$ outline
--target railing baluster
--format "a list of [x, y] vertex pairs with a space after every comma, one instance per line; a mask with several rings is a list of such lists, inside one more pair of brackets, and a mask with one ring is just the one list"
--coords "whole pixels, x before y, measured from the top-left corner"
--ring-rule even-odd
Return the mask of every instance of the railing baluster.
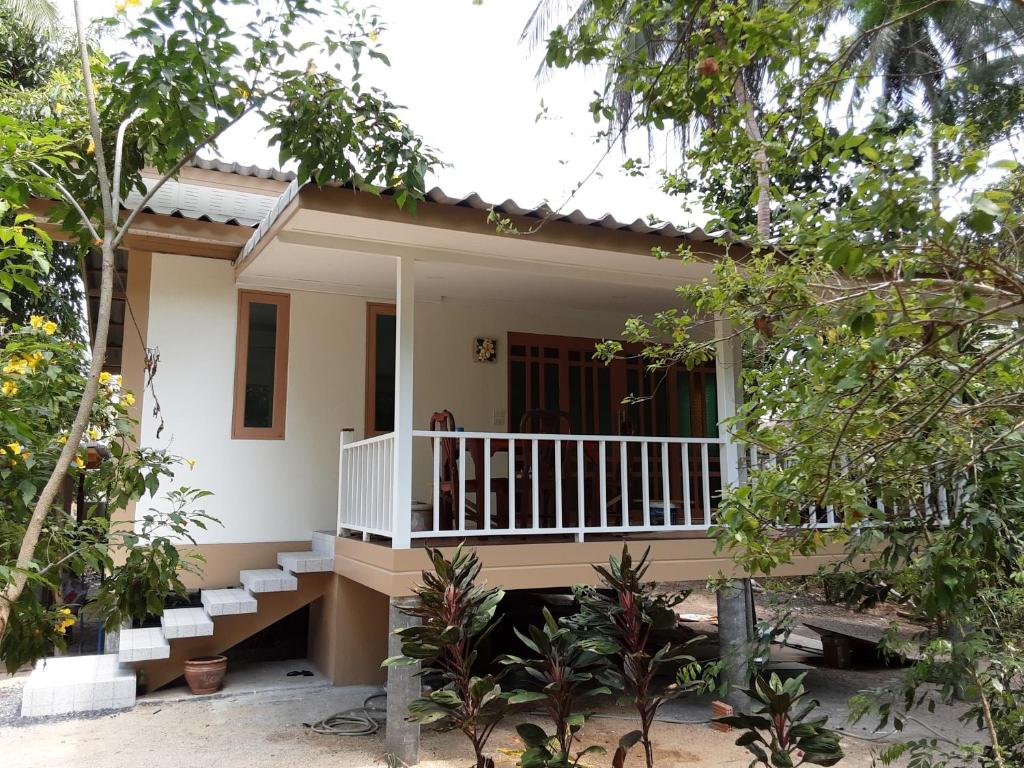
[[602, 439], [598, 442], [599, 450], [599, 499], [600, 507], [599, 511], [600, 527], [607, 528], [607, 470], [606, 441]]
[[709, 451], [707, 443], [701, 443], [701, 450], [702, 486], [704, 505], [704, 526], [711, 526], [711, 506], [710, 483], [709, 458]]
[[562, 450], [562, 443], [560, 439], [554, 440], [554, 461], [555, 483], [555, 527], [560, 530], [563, 526], [562, 489], [562, 464], [561, 460]]
[[433, 480], [432, 498], [433, 507], [432, 512], [433, 522], [432, 529], [435, 533], [440, 530], [440, 472], [441, 450], [441, 438], [433, 437], [433, 467], [432, 473]]
[[641, 442], [638, 446], [641, 452], [642, 517], [642, 524], [645, 528], [650, 526], [650, 489], [649, 466], [649, 444]]
[[531, 440], [531, 464], [532, 486], [532, 526], [535, 530], [540, 527], [539, 510], [539, 459], [538, 457], [539, 445], [537, 437]]
[[466, 444], [465, 437], [460, 437], [458, 442], [459, 450], [458, 466], [459, 472], [459, 498], [458, 521], [458, 529], [460, 532], [465, 531], [466, 489]]
[[510, 438], [508, 441], [508, 510], [509, 518], [507, 527], [511, 530], [516, 530], [516, 477], [515, 454], [515, 440]]
[[628, 527], [630, 523], [628, 503], [629, 499], [628, 472], [628, 450], [626, 441], [620, 441], [620, 482], [622, 519], [621, 523], [623, 527]]
[[577, 524], [578, 526], [577, 541], [582, 541], [583, 533], [586, 524], [585, 519], [585, 509], [586, 509], [584, 497], [585, 489], [585, 484], [584, 445], [582, 440], [576, 440], [577, 452]]
[[661, 465], [662, 487], [663, 509], [663, 524], [667, 526], [671, 524], [671, 507], [670, 494], [669, 471], [669, 442], [661, 442]]
[[690, 476], [690, 446], [686, 442], [681, 445], [682, 482], [683, 486], [683, 500], [684, 524], [690, 527], [693, 523], [692, 518]]
[[491, 526], [491, 438], [484, 438], [483, 452], [484, 468], [484, 474], [483, 487], [479, 490], [478, 495], [482, 494], [484, 501], [484, 530], [490, 530]]

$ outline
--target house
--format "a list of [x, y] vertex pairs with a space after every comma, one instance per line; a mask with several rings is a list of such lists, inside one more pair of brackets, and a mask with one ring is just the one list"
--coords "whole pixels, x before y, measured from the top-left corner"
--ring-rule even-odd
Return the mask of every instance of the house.
[[[492, 207], [520, 231], [500, 235], [480, 197], [451, 198], [435, 188], [412, 214], [389, 198], [338, 186], [299, 185], [286, 173], [198, 160], [158, 194], [123, 243], [108, 365], [137, 393], [141, 443], [169, 448], [197, 464], [175, 481], [215, 492], [206, 507], [222, 524], [197, 534], [207, 563], [200, 581], [203, 608], [168, 610], [162, 627], [122, 630], [115, 673], [123, 678], [141, 668], [151, 689], [180, 676], [184, 658], [223, 650], [306, 604], [310, 605], [309, 655], [336, 684], [377, 683], [398, 609], [427, 563], [421, 547], [468, 541], [480, 549], [485, 578], [510, 590], [560, 587], [593, 580], [590, 565], [619, 550], [624, 539], [652, 550], [652, 577], [668, 580], [700, 579], [733, 569], [707, 536], [721, 487], [741, 482], [740, 450], [718, 423], [736, 412], [739, 353], [736, 341], [717, 342], [715, 359], [697, 368], [649, 374], [637, 358], [605, 364], [592, 358], [597, 340], [619, 337], [626, 318], [677, 306], [676, 286], [709, 277], [715, 259], [742, 257], [742, 245], [729, 254], [704, 231], [523, 208], [511, 200]], [[90, 708], [113, 703], [97, 695], [59, 704], [44, 691], [27, 712]], [[708, 318], [702, 329], [708, 340], [727, 337], [728, 318]], [[398, 694], [409, 672], [393, 668], [390, 685], [395, 711], [405, 704]], [[160, 355], [151, 388], [142, 380], [147, 347]], [[696, 260], [656, 259], [651, 249], [673, 250], [691, 248]], [[826, 556], [799, 560], [782, 573], [812, 573]], [[412, 725], [388, 738], [410, 740]]]

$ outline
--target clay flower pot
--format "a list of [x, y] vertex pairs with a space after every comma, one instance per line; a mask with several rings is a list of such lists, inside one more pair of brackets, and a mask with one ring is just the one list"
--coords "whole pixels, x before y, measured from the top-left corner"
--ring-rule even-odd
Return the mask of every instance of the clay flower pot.
[[187, 683], [192, 693], [197, 695], [214, 693], [220, 689], [226, 672], [227, 658], [223, 655], [191, 658], [185, 661], [184, 675]]

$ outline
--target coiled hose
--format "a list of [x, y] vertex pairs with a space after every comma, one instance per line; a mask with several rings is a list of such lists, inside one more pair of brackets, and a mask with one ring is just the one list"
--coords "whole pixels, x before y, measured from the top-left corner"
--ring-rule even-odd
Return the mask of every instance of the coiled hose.
[[368, 736], [377, 733], [384, 724], [386, 717], [386, 708], [371, 703], [380, 698], [386, 701], [386, 693], [375, 693], [365, 699], [361, 707], [356, 707], [338, 712], [316, 722], [302, 724], [313, 732], [324, 735], [353, 736]]

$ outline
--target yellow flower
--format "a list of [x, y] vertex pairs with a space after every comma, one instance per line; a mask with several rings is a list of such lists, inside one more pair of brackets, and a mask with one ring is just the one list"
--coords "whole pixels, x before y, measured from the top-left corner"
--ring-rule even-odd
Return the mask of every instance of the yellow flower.
[[57, 331], [58, 325], [52, 321], [48, 321], [42, 325], [43, 331], [48, 335], [52, 335]]
[[85, 463], [81, 455], [76, 454], [74, 460], [77, 467], [81, 469], [85, 467]]
[[98, 380], [100, 384], [104, 385], [109, 383], [113, 379], [113, 375], [106, 371], [100, 373]]
[[30, 315], [30, 326], [37, 329], [42, 327], [44, 320], [41, 316], [37, 315]]
[[238, 87], [237, 90], [241, 98], [246, 99], [250, 96], [250, 91], [243, 87]]
[[54, 111], [58, 116], [62, 114], [65, 110], [65, 106], [59, 102], [55, 104]]
[[127, 392], [122, 395], [121, 400], [127, 407], [131, 407], [135, 403], [135, 399], [132, 393]]
[[86, 151], [86, 155], [92, 155], [95, 151], [95, 144], [94, 139], [90, 138]]
[[15, 441], [16, 442], [9, 443], [6, 447], [8, 452], [13, 455], [17, 456], [21, 454], [23, 450], [23, 446], [19, 442]]
[[115, 10], [119, 13], [124, 12], [127, 7], [127, 2], [116, 2], [115, 5]]
[[118, 374], [115, 378], [115, 382], [117, 387], [120, 388], [122, 385], [122, 375]]
[[185, 462], [188, 466], [190, 470], [194, 470], [195, 464], [196, 466], [197, 460], [195, 459], [185, 459]]
[[367, 36], [370, 41], [376, 42], [379, 38], [379, 34], [378, 30], [372, 30]]
[[101, 432], [97, 428], [93, 426], [88, 429], [88, 435], [89, 439], [95, 441], [99, 440]]
[[26, 372], [28, 365], [27, 361], [23, 358], [21, 359], [13, 360], [4, 367], [3, 372], [9, 374], [21, 375]]
[[0, 391], [3, 395], [8, 396], [12, 396], [18, 393], [18, 388], [15, 382], [8, 380], [9, 381], [4, 381], [2, 385], [0, 385]]
[[63, 445], [67, 443], [67, 439], [68, 439], [66, 434], [60, 434], [56, 439], [58, 443], [58, 444]]

